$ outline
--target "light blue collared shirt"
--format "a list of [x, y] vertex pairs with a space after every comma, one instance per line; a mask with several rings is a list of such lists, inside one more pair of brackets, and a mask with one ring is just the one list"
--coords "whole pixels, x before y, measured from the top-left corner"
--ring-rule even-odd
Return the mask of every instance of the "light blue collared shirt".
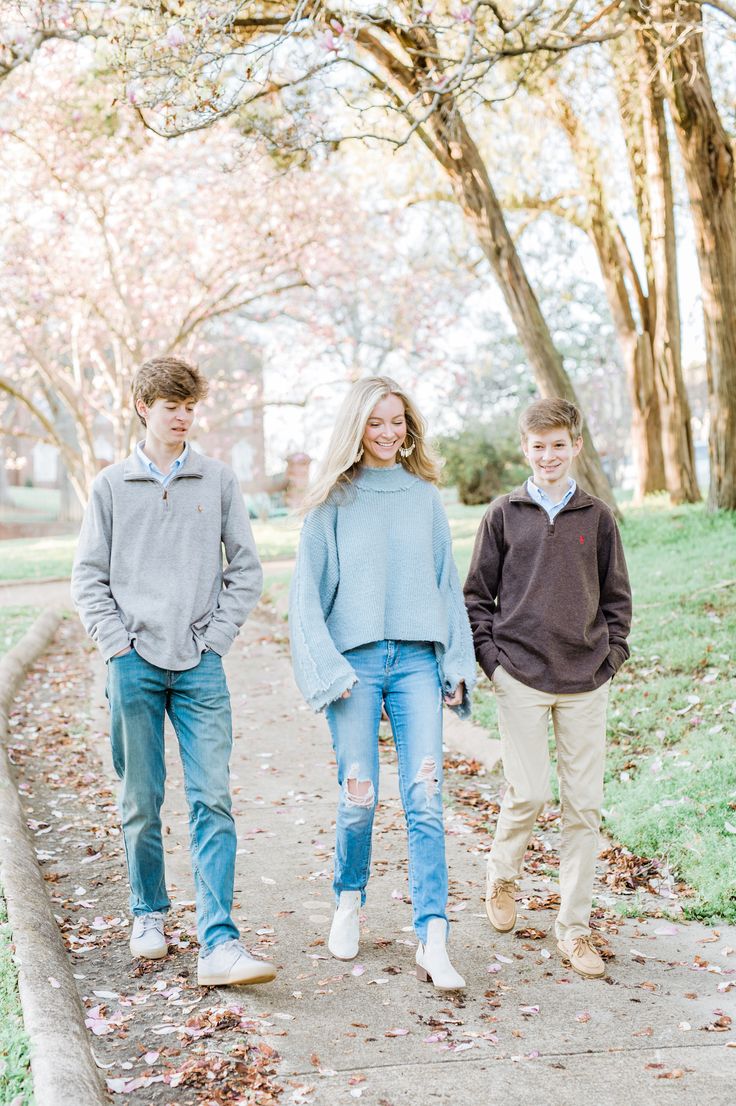
[[187, 457], [189, 449], [188, 443], [186, 443], [183, 451], [172, 463], [167, 474], [162, 473], [151, 459], [147, 457], [142, 448], [142, 443], [136, 444], [136, 454], [145, 471], [155, 478], [165, 489], [177, 473], [185, 461]]
[[530, 497], [546, 511], [550, 520], [553, 521], [559, 512], [567, 505], [574, 494], [577, 486], [575, 481], [569, 477], [569, 486], [563, 498], [557, 503], [553, 503], [547, 494], [541, 489], [536, 486], [530, 476], [527, 480], [526, 484]]

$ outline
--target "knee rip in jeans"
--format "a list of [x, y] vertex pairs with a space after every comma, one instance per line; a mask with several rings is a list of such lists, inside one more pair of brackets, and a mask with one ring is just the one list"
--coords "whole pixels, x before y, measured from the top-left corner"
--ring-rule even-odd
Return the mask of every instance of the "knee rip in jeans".
[[439, 781], [437, 777], [437, 768], [435, 758], [428, 756], [423, 759], [414, 781], [415, 784], [424, 784], [426, 789], [426, 795], [428, 800], [432, 798], [437, 794], [439, 786]]
[[351, 766], [346, 779], [344, 790], [346, 804], [370, 810], [375, 804], [374, 786], [370, 779], [359, 779], [359, 765], [356, 763]]

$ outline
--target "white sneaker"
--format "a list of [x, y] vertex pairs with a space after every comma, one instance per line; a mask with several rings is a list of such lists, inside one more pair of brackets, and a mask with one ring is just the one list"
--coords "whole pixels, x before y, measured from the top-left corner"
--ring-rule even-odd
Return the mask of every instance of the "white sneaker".
[[466, 987], [465, 981], [454, 968], [449, 959], [446, 947], [448, 924], [444, 918], [431, 918], [428, 923], [426, 944], [419, 943], [416, 955], [416, 972], [418, 980], [432, 983], [437, 990], [460, 990]]
[[198, 985], [203, 986], [212, 986], [256, 984], [273, 980], [276, 975], [276, 967], [271, 963], [251, 956], [237, 938], [223, 942], [205, 956], [200, 953], [198, 960]]
[[358, 955], [359, 947], [359, 914], [361, 902], [361, 891], [345, 891], [340, 893], [339, 900], [332, 922], [328, 943], [329, 950], [334, 957], [341, 960], [352, 960]]
[[129, 944], [131, 953], [135, 957], [140, 957], [150, 959], [157, 959], [165, 957], [168, 952], [168, 947], [164, 933], [164, 915], [159, 912], [151, 912], [135, 916]]

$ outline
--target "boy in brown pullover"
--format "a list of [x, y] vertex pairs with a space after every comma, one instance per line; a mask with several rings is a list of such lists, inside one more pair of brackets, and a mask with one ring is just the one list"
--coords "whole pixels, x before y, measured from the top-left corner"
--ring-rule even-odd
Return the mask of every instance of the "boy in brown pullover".
[[533, 403], [520, 418], [522, 448], [533, 474], [522, 487], [491, 502], [479, 529], [464, 591], [478, 660], [496, 692], [504, 772], [507, 784], [488, 865], [486, 907], [492, 926], [504, 933], [516, 924], [515, 888], [533, 826], [547, 796], [549, 783], [548, 724], [551, 715], [555, 735], [562, 814], [560, 857], [560, 911], [555, 925], [559, 949], [575, 970], [588, 978], [604, 975], [604, 963], [591, 940], [589, 922], [603, 787], [607, 701], [611, 678], [630, 654], [626, 643], [631, 621], [631, 593], [621, 540], [613, 514], [604, 502], [580, 490], [570, 476], [571, 463], [582, 447], [582, 416], [567, 400], [545, 399]]

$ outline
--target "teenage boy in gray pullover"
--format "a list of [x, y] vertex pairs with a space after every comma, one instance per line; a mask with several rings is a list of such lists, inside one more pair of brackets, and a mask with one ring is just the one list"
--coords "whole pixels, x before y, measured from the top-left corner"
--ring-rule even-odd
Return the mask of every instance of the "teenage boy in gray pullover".
[[155, 959], [168, 954], [163, 918], [170, 905], [166, 890], [160, 816], [165, 784], [164, 721], [168, 713], [179, 743], [188, 801], [199, 941], [198, 982], [202, 985], [259, 983], [275, 978], [274, 966], [251, 956], [242, 946], [232, 916], [236, 839], [228, 781], [233, 723], [222, 659], [261, 594], [262, 572], [245, 507], [234, 473], [225, 464], [192, 451], [187, 441], [198, 403], [207, 393], [207, 381], [196, 367], [176, 357], [161, 357], [144, 363], [133, 381], [133, 400], [147, 435], [128, 458], [103, 470], [94, 481], [80, 536], [72, 577], [72, 596], [86, 630], [98, 646], [108, 668], [106, 693], [110, 704], [113, 764], [121, 782], [119, 797], [134, 919], [130, 945], [133, 955]]

